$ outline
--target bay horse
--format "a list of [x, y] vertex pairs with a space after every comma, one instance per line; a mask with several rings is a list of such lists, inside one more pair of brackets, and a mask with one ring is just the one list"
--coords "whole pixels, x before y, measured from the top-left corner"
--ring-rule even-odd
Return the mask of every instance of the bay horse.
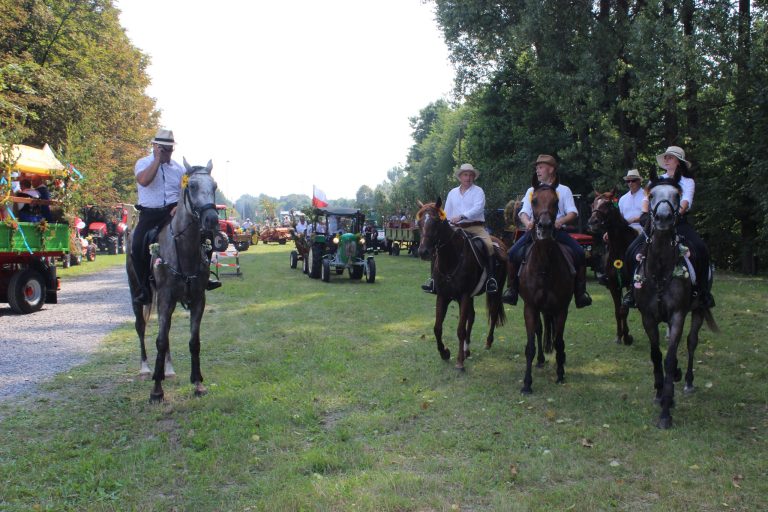
[[[459, 345], [455, 368], [463, 372], [465, 359], [470, 356], [470, 341], [472, 328], [475, 318], [474, 297], [485, 292], [485, 269], [482, 263], [484, 256], [478, 255], [471, 238], [465, 231], [451, 225], [442, 209], [441, 197], [434, 203], [420, 204], [421, 207], [416, 216], [420, 237], [417, 253], [424, 260], [432, 260], [432, 273], [436, 294], [436, 301], [434, 331], [438, 351], [442, 359], [446, 361], [450, 359], [450, 350], [445, 347], [442, 337], [442, 327], [450, 302], [456, 300], [460, 308], [457, 334]], [[503, 325], [506, 319], [500, 293], [486, 294], [486, 307], [489, 324], [489, 331], [486, 341], [486, 348], [490, 348], [493, 344], [495, 327]], [[505, 264], [497, 265], [496, 278], [500, 291], [505, 283], [506, 249], [503, 243], [496, 238], [492, 237], [496, 250], [496, 256]]]
[[629, 308], [622, 304], [623, 289], [631, 287], [631, 273], [623, 268], [623, 260], [629, 246], [637, 236], [637, 232], [631, 227], [621, 213], [616, 203], [617, 189], [601, 193], [597, 191], [591, 207], [591, 215], [588, 221], [588, 230], [597, 235], [607, 234], [607, 256], [605, 268], [608, 289], [613, 300], [616, 325], [616, 337], [613, 341], [618, 344], [631, 345], [634, 340], [629, 332], [628, 321]]
[[542, 316], [544, 335], [544, 352], [552, 353], [553, 344], [556, 352], [557, 374], [557, 383], [564, 383], [565, 345], [563, 337], [569, 306], [574, 290], [573, 263], [568, 260], [554, 237], [555, 222], [558, 209], [557, 180], [553, 185], [541, 184], [534, 173], [532, 181], [533, 188], [531, 200], [534, 226], [531, 234], [532, 242], [519, 271], [519, 292], [525, 304], [524, 315], [527, 334], [526, 355], [526, 368], [521, 394], [532, 394], [532, 363], [536, 352], [535, 341], [538, 336], [539, 350], [538, 366], [542, 366], [544, 361], [541, 344]]
[[[178, 302], [190, 311], [190, 331], [189, 348], [191, 356], [191, 369], [190, 380], [194, 387], [194, 394], [199, 397], [206, 393], [200, 368], [200, 326], [205, 306], [205, 292], [210, 272], [206, 243], [218, 229], [218, 217], [215, 205], [216, 183], [211, 175], [212, 165], [210, 160], [206, 166], [191, 166], [184, 160], [186, 184], [183, 188], [182, 197], [170, 222], [160, 229], [156, 244], [152, 244], [152, 303], [147, 305], [134, 304], [135, 326], [140, 341], [142, 373], [149, 373], [145, 343], [145, 332], [152, 306], [156, 304], [158, 318], [157, 353], [153, 376], [154, 386], [150, 394], [150, 402], [161, 402], [164, 395], [162, 383], [166, 376], [166, 361], [170, 361], [169, 333], [172, 315]], [[132, 299], [140, 293], [140, 285], [128, 250], [126, 263]]]
[[[687, 315], [691, 312], [691, 323], [687, 339], [688, 363], [686, 374], [684, 392], [689, 393], [695, 391], [693, 369], [694, 355], [698, 342], [698, 333], [705, 319], [712, 332], [720, 332], [709, 308], [693, 295], [690, 268], [685, 259], [687, 250], [678, 239], [675, 228], [678, 221], [681, 195], [679, 179], [658, 178], [654, 169], [649, 186], [649, 218], [645, 231], [651, 233], [647, 237], [633, 281], [635, 301], [642, 316], [642, 322], [650, 342], [654, 376], [655, 400], [661, 407], [661, 413], [657, 422], [657, 428], [668, 429], [673, 425], [670, 410], [674, 405], [674, 382], [680, 381], [682, 377], [677, 358], [677, 349], [682, 336]], [[668, 324], [668, 344], [663, 366], [658, 326], [662, 321]]]

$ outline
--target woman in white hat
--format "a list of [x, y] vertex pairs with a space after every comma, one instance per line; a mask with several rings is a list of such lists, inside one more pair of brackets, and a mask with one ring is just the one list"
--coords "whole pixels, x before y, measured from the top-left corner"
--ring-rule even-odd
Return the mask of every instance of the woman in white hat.
[[[688, 220], [687, 215], [693, 204], [695, 185], [690, 162], [686, 160], [684, 150], [677, 146], [669, 146], [666, 151], [656, 156], [658, 166], [666, 171], [660, 178], [675, 178], [679, 176], [682, 193], [679, 210], [680, 216], [677, 227], [677, 233], [684, 238], [683, 243], [691, 250], [693, 257], [692, 261], [696, 276], [695, 293], [700, 294], [700, 299], [705, 306], [710, 308], [715, 306], [715, 302], [711, 292], [710, 258], [708, 248]], [[628, 249], [628, 258], [630, 262], [634, 262], [644, 236], [642, 234]], [[630, 307], [634, 307], [634, 300], [631, 287], [624, 299], [624, 304]], [[649, 209], [647, 196], [643, 204], [643, 212], [647, 213]]]

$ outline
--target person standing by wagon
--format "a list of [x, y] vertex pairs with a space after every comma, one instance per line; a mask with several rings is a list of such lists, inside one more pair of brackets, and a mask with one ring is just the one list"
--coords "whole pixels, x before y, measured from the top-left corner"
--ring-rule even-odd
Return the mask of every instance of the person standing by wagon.
[[[150, 279], [150, 258], [149, 249], [145, 239], [148, 232], [155, 228], [159, 229], [168, 222], [174, 214], [181, 192], [182, 177], [185, 173], [184, 168], [171, 158], [176, 143], [172, 130], [160, 128], [152, 140], [152, 153], [138, 160], [135, 165], [134, 172], [137, 185], [139, 218], [132, 234], [131, 257], [141, 290], [139, 294], [133, 299], [135, 304], [147, 304], [151, 302]], [[221, 282], [209, 280], [207, 289], [211, 290], [221, 286]]]
[[[556, 241], [569, 247], [573, 255], [576, 268], [574, 295], [576, 307], [581, 308], [591, 305], [592, 300], [586, 289], [586, 260], [583, 248], [561, 228], [577, 219], [578, 213], [570, 188], [562, 184], [558, 183], [555, 189], [558, 196], [558, 210], [555, 222], [554, 236]], [[503, 293], [502, 301], [513, 306], [517, 304], [519, 289], [518, 271], [521, 264], [526, 244], [532, 241], [531, 232], [534, 225], [531, 197], [534, 189], [530, 186], [525, 195], [519, 217], [525, 227], [526, 233], [508, 250], [509, 288]], [[550, 155], [543, 154], [538, 156], [535, 164], [535, 171], [538, 181], [543, 184], [552, 185], [557, 179], [557, 170], [558, 164], [555, 158]]]

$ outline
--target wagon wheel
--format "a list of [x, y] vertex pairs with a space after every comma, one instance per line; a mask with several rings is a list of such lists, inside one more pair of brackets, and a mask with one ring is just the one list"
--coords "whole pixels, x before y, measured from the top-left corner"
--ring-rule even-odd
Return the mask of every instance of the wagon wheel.
[[38, 272], [32, 269], [25, 269], [14, 273], [9, 281], [7, 294], [10, 307], [16, 312], [20, 314], [27, 314], [40, 310], [45, 302], [46, 288], [44, 277]]
[[298, 252], [294, 250], [290, 252], [289, 260], [290, 268], [293, 269], [297, 268], [298, 262]]
[[308, 276], [315, 279], [320, 277], [321, 267], [322, 251], [315, 247], [311, 247], [308, 257]]
[[97, 249], [95, 244], [92, 244], [88, 246], [86, 257], [87, 261], [91, 262], [95, 261], [96, 257], [96, 251]]

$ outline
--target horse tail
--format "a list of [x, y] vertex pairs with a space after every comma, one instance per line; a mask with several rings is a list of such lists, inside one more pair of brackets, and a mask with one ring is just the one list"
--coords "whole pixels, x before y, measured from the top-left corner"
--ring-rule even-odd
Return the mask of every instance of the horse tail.
[[496, 327], [500, 327], [504, 325], [506, 321], [506, 316], [500, 293], [490, 294], [486, 293], [486, 309], [489, 325]]
[[716, 333], [720, 333], [719, 327], [714, 318], [710, 309], [708, 308], [703, 308], [703, 315], [708, 327], [712, 332]]

